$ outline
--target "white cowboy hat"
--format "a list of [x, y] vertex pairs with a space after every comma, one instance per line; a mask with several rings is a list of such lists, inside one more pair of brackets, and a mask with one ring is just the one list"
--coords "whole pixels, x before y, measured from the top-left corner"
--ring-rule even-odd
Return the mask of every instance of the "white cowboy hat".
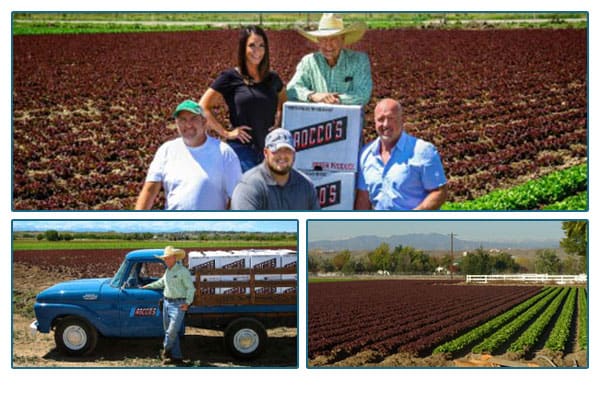
[[361, 39], [367, 29], [366, 23], [360, 22], [356, 22], [345, 28], [342, 19], [337, 17], [331, 13], [324, 13], [319, 22], [318, 30], [312, 31], [304, 31], [299, 29], [298, 32], [307, 39], [313, 42], [317, 42], [319, 38], [344, 35], [344, 44], [349, 45], [358, 41]]
[[156, 257], [164, 260], [167, 257], [171, 256], [175, 256], [178, 261], [184, 259], [186, 254], [184, 250], [175, 248], [172, 246], [167, 246], [164, 250], [163, 255], [157, 255]]

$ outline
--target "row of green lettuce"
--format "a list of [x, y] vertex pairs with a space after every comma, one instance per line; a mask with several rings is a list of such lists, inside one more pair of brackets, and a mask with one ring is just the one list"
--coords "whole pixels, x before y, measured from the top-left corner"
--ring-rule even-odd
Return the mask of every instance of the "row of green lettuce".
[[533, 297], [504, 313], [496, 317], [458, 337], [435, 348], [433, 353], [457, 353], [473, 346], [495, 332], [501, 330], [501, 327], [523, 313], [541, 299], [545, 298], [551, 293], [551, 289], [545, 288], [544, 290]]
[[462, 202], [450, 202], [443, 205], [442, 210], [532, 210], [536, 209], [551, 210], [574, 210], [583, 211], [588, 209], [588, 195], [587, 191], [588, 175], [588, 167], [586, 163], [552, 173], [509, 189], [499, 189], [473, 200]]
[[[565, 352], [570, 335], [573, 318], [577, 307], [577, 350], [587, 350], [587, 328], [588, 324], [587, 295], [584, 288], [551, 288], [547, 287], [535, 296], [502, 314], [450, 341], [444, 343], [433, 350], [433, 354], [440, 353], [458, 354], [469, 349], [474, 353], [496, 354], [503, 346], [509, 352], [514, 352], [522, 356], [530, 351], [542, 341], [544, 348], [559, 352]], [[544, 337], [545, 331], [549, 333]]]

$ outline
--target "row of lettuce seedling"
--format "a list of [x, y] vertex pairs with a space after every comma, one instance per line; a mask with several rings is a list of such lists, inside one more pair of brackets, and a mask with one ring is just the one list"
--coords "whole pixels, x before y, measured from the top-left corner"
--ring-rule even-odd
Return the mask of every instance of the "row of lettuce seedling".
[[471, 201], [446, 203], [442, 208], [446, 210], [528, 210], [541, 208], [558, 209], [583, 210], [587, 209], [587, 192], [588, 170], [587, 163], [585, 163], [549, 174], [538, 179], [532, 180], [510, 189], [499, 189]]
[[553, 320], [556, 320], [543, 347], [550, 350], [564, 352], [571, 333], [571, 327], [576, 307], [578, 316], [578, 333], [577, 340], [580, 350], [587, 350], [587, 296], [584, 288], [546, 288], [540, 293], [521, 304], [459, 337], [443, 344], [434, 349], [433, 353], [457, 353], [468, 349], [476, 343], [480, 343], [471, 348], [473, 353], [487, 353], [492, 354], [498, 351], [502, 346], [506, 346], [524, 327], [530, 324], [508, 347], [507, 351], [523, 355], [539, 343], [540, 339]]
[[517, 316], [524, 312], [541, 299], [548, 295], [550, 288], [545, 288], [541, 292], [517, 306], [483, 324], [478, 327], [471, 330], [457, 338], [443, 344], [434, 349], [433, 353], [457, 353], [467, 349], [474, 344], [482, 340], [499, 329]]

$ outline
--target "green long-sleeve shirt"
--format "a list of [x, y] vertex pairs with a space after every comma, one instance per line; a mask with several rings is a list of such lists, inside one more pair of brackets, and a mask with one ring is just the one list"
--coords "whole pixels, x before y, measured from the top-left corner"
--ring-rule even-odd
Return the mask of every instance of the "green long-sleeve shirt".
[[145, 286], [147, 289], [164, 289], [163, 293], [165, 298], [185, 298], [187, 304], [191, 304], [193, 301], [195, 290], [191, 275], [188, 269], [183, 266], [179, 261], [172, 268], [168, 268], [160, 279]]
[[324, 56], [319, 52], [312, 53], [304, 56], [297, 66], [295, 74], [287, 86], [287, 96], [289, 100], [294, 101], [308, 102], [308, 96], [314, 92], [339, 93], [341, 104], [348, 105], [365, 105], [369, 102], [372, 91], [372, 81], [370, 64], [367, 54], [346, 49], [342, 49], [336, 65], [332, 68], [328, 64]]

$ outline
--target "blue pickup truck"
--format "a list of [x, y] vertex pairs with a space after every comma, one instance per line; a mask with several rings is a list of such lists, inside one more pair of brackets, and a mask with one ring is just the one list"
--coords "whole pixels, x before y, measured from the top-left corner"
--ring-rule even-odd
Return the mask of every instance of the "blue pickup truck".
[[[113, 278], [82, 279], [57, 284], [39, 293], [34, 306], [36, 320], [30, 325], [34, 332], [50, 333], [53, 329], [57, 349], [62, 353], [73, 356], [83, 356], [93, 352], [99, 336], [117, 338], [162, 337], [164, 333], [162, 322], [162, 291], [143, 289], [139, 288], [161, 277], [166, 266], [156, 256], [162, 254], [163, 249], [130, 251], [126, 256]], [[267, 340], [267, 328], [278, 326], [297, 327], [297, 292], [278, 294], [276, 290], [258, 291], [269, 285], [274, 289], [279, 286], [296, 287], [297, 281], [278, 280], [270, 283], [260, 282], [255, 278], [257, 272], [264, 274], [269, 272], [280, 273], [280, 270], [256, 271], [242, 267], [236, 270], [197, 270], [193, 273], [196, 289], [194, 301], [187, 312], [185, 325], [207, 329], [215, 329], [224, 331], [225, 346], [236, 358], [249, 359], [256, 357], [264, 350]], [[245, 274], [248, 278], [241, 282], [228, 282], [226, 286], [243, 288], [230, 294], [215, 294], [214, 288], [224, 284], [205, 278], [225, 274]]]

